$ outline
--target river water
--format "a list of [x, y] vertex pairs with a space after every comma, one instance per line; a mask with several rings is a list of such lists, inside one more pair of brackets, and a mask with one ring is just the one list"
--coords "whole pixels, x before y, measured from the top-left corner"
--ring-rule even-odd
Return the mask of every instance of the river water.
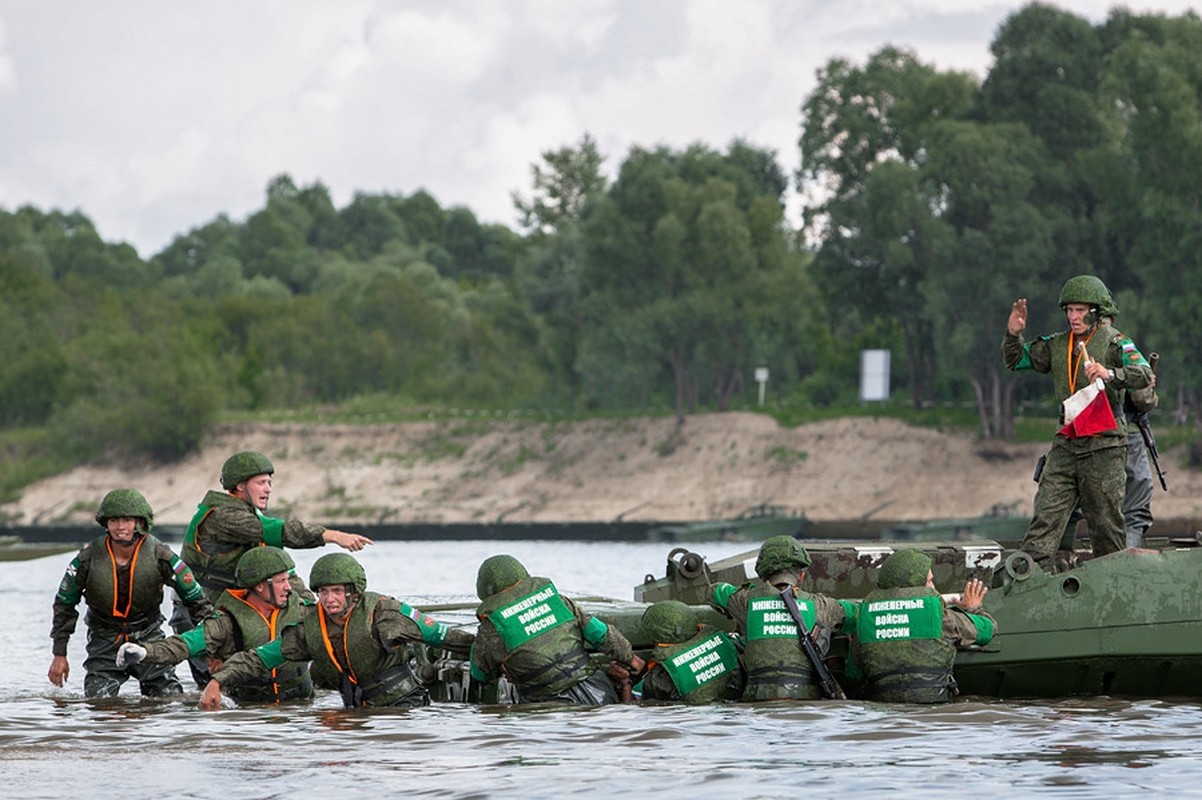
[[[176, 700], [141, 700], [132, 680], [115, 700], [88, 701], [83, 698], [83, 622], [70, 643], [71, 676], [62, 690], [49, 684], [51, 602], [70, 554], [0, 564], [0, 594], [6, 621], [0, 632], [0, 798], [281, 798], [303, 794], [328, 798], [431, 797], [601, 797], [778, 798], [792, 795], [874, 797], [889, 791], [907, 797], [1029, 796], [1112, 797], [1147, 793], [1202, 797], [1202, 706], [1192, 703], [1091, 698], [1023, 703], [968, 698], [938, 709], [855, 702], [715, 706], [706, 708], [614, 706], [596, 709], [520, 708], [439, 704], [417, 710], [344, 710], [336, 693], [321, 693], [312, 704], [199, 712], [194, 691]], [[535, 573], [552, 577], [567, 596], [602, 595], [627, 600], [644, 573], [662, 574], [669, 544], [461, 541], [457, 542], [381, 542], [362, 553], [370, 588], [421, 605], [474, 595], [475, 568], [487, 556], [508, 551]], [[747, 545], [722, 543], [694, 546], [712, 561], [742, 551]], [[322, 551], [293, 552], [302, 577]]]

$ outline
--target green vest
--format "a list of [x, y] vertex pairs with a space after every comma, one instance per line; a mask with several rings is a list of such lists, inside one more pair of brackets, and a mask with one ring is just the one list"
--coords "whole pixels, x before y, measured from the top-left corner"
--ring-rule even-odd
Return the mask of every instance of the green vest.
[[591, 676], [594, 671], [584, 647], [584, 638], [575, 616], [562, 600], [551, 581], [545, 578], [530, 577], [488, 598], [477, 608], [477, 616], [495, 627], [504, 642], [507, 654], [503, 669], [505, 675], [517, 688], [523, 702], [550, 699]]
[[242, 504], [252, 509], [261, 527], [261, 541], [282, 547], [282, 535], [284, 520], [264, 516], [240, 498], [228, 494], [210, 490], [203, 499], [187, 528], [182, 549], [183, 559], [193, 571], [198, 582], [207, 590], [214, 592], [236, 587], [235, 568], [239, 558], [251, 548], [245, 545], [214, 542], [206, 538], [201, 528], [207, 516], [218, 506]]
[[[798, 630], [777, 589], [758, 579], [748, 583], [747, 610], [745, 633], [744, 665], [748, 675], [743, 700], [816, 699], [820, 696], [815, 671], [801, 647]], [[807, 592], [798, 592], [797, 603], [806, 626], [812, 633], [816, 620], [816, 608], [812, 597]]]
[[139, 541], [129, 568], [128, 605], [117, 608], [118, 592], [114, 562], [107, 546], [108, 535], [104, 534], [93, 541], [83, 553], [89, 560], [88, 582], [83, 589], [88, 610], [86, 621], [89, 626], [125, 633], [135, 632], [160, 624], [164, 619], [160, 610], [163, 599], [163, 579], [159, 569], [157, 551], [161, 543], [153, 535], [143, 535]]
[[936, 590], [925, 586], [872, 590], [861, 603], [857, 626], [860, 660], [867, 695], [870, 699], [887, 702], [926, 703], [950, 701], [955, 685], [953, 674], [955, 648], [943, 639], [943, 603]]
[[[1089, 383], [1085, 375], [1084, 362], [1075, 351], [1072, 358], [1072, 365], [1077, 367], [1074, 380], [1071, 386], [1069, 380], [1070, 366], [1068, 348], [1071, 335], [1068, 331], [1052, 335], [1049, 339], [1051, 370], [1057, 401], [1061, 402]], [[1104, 325], [1098, 325], [1086, 346], [1090, 358], [1104, 364], [1111, 344], [1121, 345], [1127, 339], [1114, 328]], [[1126, 427], [1122, 409], [1125, 391], [1114, 387], [1112, 383], [1104, 381], [1106, 397], [1115, 415], [1118, 426], [1114, 431], [1099, 434], [1103, 436], [1126, 436]], [[1060, 406], [1061, 415], [1064, 409]]]
[[668, 674], [681, 698], [687, 703], [695, 705], [712, 703], [724, 698], [731, 676], [739, 671], [738, 653], [734, 644], [726, 634], [709, 626], [703, 626], [699, 633], [685, 642], [658, 646], [651, 657]]
[[401, 646], [387, 651], [374, 635], [374, 615], [376, 606], [382, 596], [373, 592], [364, 592], [345, 620], [342, 635], [349, 664], [341, 664], [334, 660], [333, 654], [322, 630], [322, 622], [326, 617], [320, 605], [300, 622], [311, 655], [315, 675], [322, 684], [336, 674], [346, 707], [363, 705], [380, 707], [394, 705], [421, 688], [409, 664], [409, 648]]
[[[255, 648], [278, 637], [283, 628], [300, 621], [310, 610], [296, 593], [290, 594], [288, 605], [275, 615], [274, 626], [247, 602], [226, 590], [215, 604], [219, 612], [228, 614], [234, 621], [234, 634], [237, 651]], [[307, 662], [286, 662], [273, 670], [269, 679], [231, 686], [229, 692], [234, 699], [245, 702], [265, 703], [296, 699], [306, 699], [313, 696], [313, 685]], [[225, 657], [229, 654], [210, 654]]]

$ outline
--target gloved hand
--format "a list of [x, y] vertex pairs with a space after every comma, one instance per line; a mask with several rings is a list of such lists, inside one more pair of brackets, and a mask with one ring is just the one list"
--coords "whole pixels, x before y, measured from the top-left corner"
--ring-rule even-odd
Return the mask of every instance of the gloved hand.
[[144, 660], [147, 654], [146, 648], [138, 644], [131, 642], [126, 642], [120, 646], [115, 658], [116, 666], [121, 667], [139, 663]]

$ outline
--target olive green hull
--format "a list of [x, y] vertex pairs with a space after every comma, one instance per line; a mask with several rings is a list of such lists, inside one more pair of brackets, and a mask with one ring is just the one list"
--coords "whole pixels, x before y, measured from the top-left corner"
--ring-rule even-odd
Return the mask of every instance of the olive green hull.
[[[917, 544], [935, 560], [936, 584], [942, 593], [957, 594], [967, 577], [985, 577], [993, 586], [983, 605], [997, 621], [997, 632], [989, 646], [958, 652], [954, 673], [962, 694], [1008, 698], [1051, 698], [1078, 695], [1110, 695], [1132, 697], [1202, 697], [1202, 548], [1126, 551], [1083, 562], [1072, 571], [1052, 576], [1032, 567], [1024, 553], [1006, 553], [994, 542]], [[738, 584], [749, 578], [755, 550], [703, 566], [696, 554], [676, 552], [663, 579], [651, 578], [635, 588], [635, 598], [646, 603], [675, 597], [698, 607], [710, 622], [729, 629], [729, 623], [703, 604], [707, 583], [721, 581]], [[814, 562], [806, 578], [806, 588], [844, 598], [860, 598], [875, 585], [876, 568], [893, 549], [879, 544], [807, 544]], [[635, 618], [637, 607], [594, 611], [620, 627], [638, 648], [648, 646]], [[838, 669], [848, 644], [837, 637], [832, 649], [831, 665]]]

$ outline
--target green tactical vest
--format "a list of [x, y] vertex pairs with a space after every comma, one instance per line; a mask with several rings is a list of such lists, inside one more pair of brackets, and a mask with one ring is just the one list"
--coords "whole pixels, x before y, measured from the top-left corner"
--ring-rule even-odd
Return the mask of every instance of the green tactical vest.
[[658, 646], [651, 658], [662, 667], [671, 679], [682, 700], [691, 705], [707, 704], [723, 699], [731, 677], [739, 670], [738, 653], [734, 644], [726, 634], [709, 626], [703, 626], [699, 633], [685, 642]]
[[477, 616], [495, 626], [505, 645], [507, 653], [502, 669], [509, 681], [516, 686], [523, 701], [527, 702], [552, 698], [589, 677], [593, 672], [576, 617], [566, 605], [551, 582], [547, 578], [529, 577], [487, 599], [477, 608]]
[[862, 601], [857, 626], [860, 660], [868, 698], [885, 702], [930, 703], [945, 702], [951, 699], [955, 686], [953, 675], [955, 648], [942, 638], [944, 609], [938, 592], [927, 586], [872, 590]]
[[[234, 633], [237, 651], [252, 649], [275, 639], [284, 628], [301, 620], [308, 611], [297, 594], [290, 594], [288, 605], [276, 615], [274, 633], [267, 620], [247, 602], [227, 591], [222, 593], [216, 604], [218, 610], [229, 615], [235, 622]], [[306, 699], [313, 696], [313, 685], [307, 662], [286, 662], [273, 670], [269, 679], [232, 686], [229, 691], [232, 698], [243, 702], [266, 703], [297, 699]], [[230, 654], [210, 654], [225, 658]]]
[[[758, 579], [748, 583], [746, 630], [744, 657], [747, 678], [744, 700], [816, 699], [820, 696], [815, 671], [801, 647], [798, 630], [777, 589]], [[813, 632], [816, 619], [816, 607], [809, 593], [799, 592], [796, 600], [807, 628]]]
[[[249, 550], [249, 546], [206, 541], [200, 529], [207, 516], [218, 506], [241, 504], [249, 506], [244, 500], [225, 493], [209, 490], [203, 499], [187, 528], [182, 549], [182, 557], [192, 570], [201, 586], [213, 593], [236, 587], [235, 568], [240, 557]], [[282, 536], [284, 520], [265, 516], [252, 508], [261, 526], [261, 541], [282, 547]]]
[[117, 594], [113, 560], [106, 545], [107, 533], [92, 541], [85, 552], [90, 561], [87, 586], [83, 588], [88, 609], [87, 625], [125, 633], [135, 632], [161, 623], [164, 619], [160, 611], [163, 599], [163, 579], [159, 571], [157, 552], [161, 542], [151, 535], [145, 535], [139, 540], [131, 565], [130, 603], [127, 614], [125, 608], [115, 609]]
[[321, 629], [321, 621], [325, 617], [320, 605], [300, 622], [312, 657], [312, 665], [315, 675], [321, 683], [336, 675], [335, 684], [342, 689], [344, 702], [349, 707], [360, 705], [379, 707], [394, 705], [404, 697], [421, 688], [410, 667], [408, 647], [398, 647], [390, 651], [384, 650], [374, 634], [374, 619], [375, 609], [382, 596], [373, 592], [364, 592], [347, 617], [342, 632], [349, 664], [338, 664], [332, 658]]

